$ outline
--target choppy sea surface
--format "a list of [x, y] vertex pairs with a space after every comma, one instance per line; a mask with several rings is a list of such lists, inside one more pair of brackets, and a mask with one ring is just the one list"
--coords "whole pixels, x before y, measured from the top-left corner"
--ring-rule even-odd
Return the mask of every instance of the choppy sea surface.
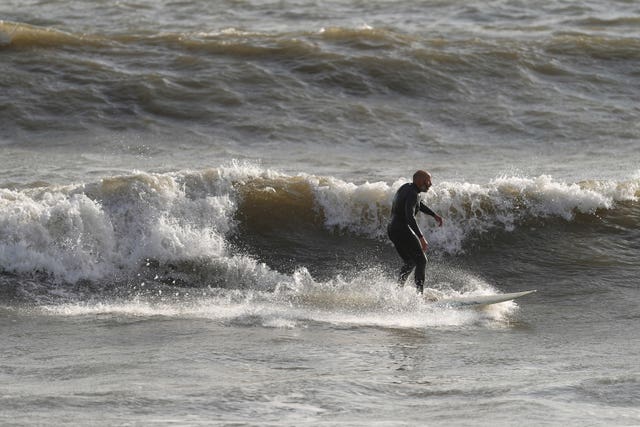
[[[640, 425], [640, 121], [640, 5], [629, 1], [284, 1], [2, 1], [0, 9], [0, 423], [9, 425]], [[435, 305], [417, 296], [410, 282], [399, 288], [395, 279], [400, 262], [384, 233], [395, 190], [418, 168], [431, 170], [435, 184], [422, 200], [446, 219], [441, 229], [427, 216], [418, 220], [430, 244], [426, 286], [430, 296], [449, 297], [538, 290], [519, 300], [478, 309]]]

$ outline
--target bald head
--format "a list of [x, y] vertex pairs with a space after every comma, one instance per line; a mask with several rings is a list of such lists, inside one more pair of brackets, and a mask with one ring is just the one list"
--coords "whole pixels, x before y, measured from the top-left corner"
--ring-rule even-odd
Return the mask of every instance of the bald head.
[[413, 178], [413, 184], [415, 184], [421, 192], [426, 192], [430, 188], [432, 184], [431, 179], [431, 174], [428, 172], [423, 170], [419, 170], [414, 173]]

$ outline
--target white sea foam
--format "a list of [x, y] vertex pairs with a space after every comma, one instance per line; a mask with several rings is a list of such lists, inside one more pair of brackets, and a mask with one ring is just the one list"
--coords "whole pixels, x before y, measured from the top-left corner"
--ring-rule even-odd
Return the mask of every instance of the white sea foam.
[[113, 229], [110, 220], [101, 207], [99, 203], [81, 194], [69, 195], [64, 190], [42, 191], [32, 193], [7, 190], [0, 190], [0, 265], [5, 270], [19, 272], [43, 271], [73, 281], [83, 278], [100, 278], [106, 273], [103, 259], [114, 253], [115, 245]]
[[[79, 302], [43, 306], [40, 311], [53, 315], [72, 316], [142, 317], [197, 318], [276, 328], [288, 328], [303, 327], [310, 322], [320, 322], [334, 325], [413, 328], [463, 326], [461, 325], [502, 323], [516, 307], [515, 303], [498, 304], [481, 310], [448, 308], [431, 304], [416, 294], [412, 287], [400, 288], [380, 271], [370, 270], [350, 280], [339, 277], [323, 282], [316, 281], [305, 269], [300, 269], [286, 280], [281, 281], [275, 292], [246, 289], [228, 289], [191, 299], [183, 299], [173, 296], [167, 296], [159, 300], [137, 298], [133, 300], [108, 302]], [[468, 283], [469, 294], [495, 293], [492, 287], [480, 280]], [[443, 296], [453, 296], [459, 293], [447, 288], [446, 284], [434, 284], [441, 287], [439, 293]]]

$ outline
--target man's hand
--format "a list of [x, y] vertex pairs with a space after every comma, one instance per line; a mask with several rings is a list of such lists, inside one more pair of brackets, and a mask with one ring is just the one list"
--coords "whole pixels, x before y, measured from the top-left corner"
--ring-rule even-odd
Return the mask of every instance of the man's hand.
[[420, 242], [423, 252], [426, 252], [428, 249], [428, 243], [424, 237], [425, 236], [419, 238]]
[[435, 221], [437, 222], [439, 227], [442, 227], [443, 225], [443, 218], [440, 216], [436, 214], [434, 217]]

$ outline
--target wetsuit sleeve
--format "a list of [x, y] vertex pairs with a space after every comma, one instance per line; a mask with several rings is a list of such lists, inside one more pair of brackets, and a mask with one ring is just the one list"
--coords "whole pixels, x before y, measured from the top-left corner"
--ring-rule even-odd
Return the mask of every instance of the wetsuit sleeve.
[[437, 214], [424, 204], [425, 203], [420, 202], [420, 206], [419, 207], [420, 211], [424, 213], [433, 217], [437, 216], [435, 215]]
[[405, 200], [405, 210], [406, 222], [416, 235], [419, 238], [424, 237], [416, 221], [414, 212], [416, 212], [415, 208], [418, 203], [417, 193], [410, 192], [407, 196]]

